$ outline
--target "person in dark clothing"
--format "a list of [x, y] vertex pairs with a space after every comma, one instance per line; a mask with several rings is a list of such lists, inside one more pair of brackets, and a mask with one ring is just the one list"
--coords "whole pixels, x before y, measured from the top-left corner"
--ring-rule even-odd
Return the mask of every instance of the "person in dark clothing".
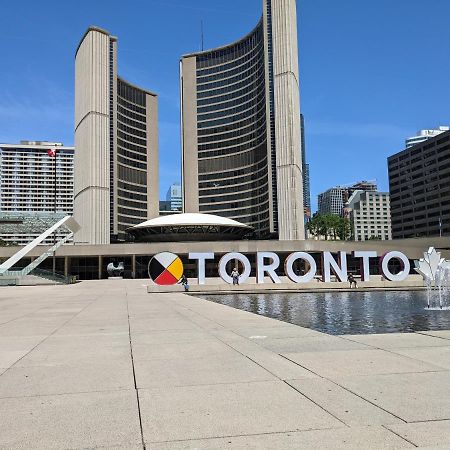
[[184, 291], [187, 292], [189, 291], [189, 286], [187, 277], [183, 274], [178, 284], [180, 284], [184, 287]]
[[348, 280], [350, 285], [350, 288], [352, 288], [354, 284], [355, 290], [357, 287], [357, 282], [352, 273], [351, 272], [348, 276]]

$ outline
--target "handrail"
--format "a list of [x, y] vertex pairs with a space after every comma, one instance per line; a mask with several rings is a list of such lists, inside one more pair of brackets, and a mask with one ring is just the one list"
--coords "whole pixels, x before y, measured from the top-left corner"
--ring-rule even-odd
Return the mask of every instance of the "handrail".
[[[12, 256], [6, 261], [0, 265], [0, 275], [3, 275], [9, 269], [32, 250], [64, 224], [68, 225], [72, 229], [72, 225], [74, 222], [71, 216], [66, 216], [57, 222], [36, 238], [31, 242], [25, 246]], [[76, 229], [72, 230], [76, 231]]]

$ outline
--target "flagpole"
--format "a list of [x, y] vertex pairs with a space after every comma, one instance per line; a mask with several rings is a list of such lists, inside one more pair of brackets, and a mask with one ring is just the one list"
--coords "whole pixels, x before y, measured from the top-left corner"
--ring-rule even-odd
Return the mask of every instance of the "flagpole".
[[[57, 151], [55, 147], [54, 152], [54, 215], [55, 221], [56, 223], [57, 203], [57, 186], [56, 182], [57, 178]], [[55, 276], [56, 270], [56, 252], [54, 249], [53, 254], [53, 276]], [[53, 240], [53, 244], [55, 247], [56, 243], [56, 229], [53, 235], [54, 239]]]

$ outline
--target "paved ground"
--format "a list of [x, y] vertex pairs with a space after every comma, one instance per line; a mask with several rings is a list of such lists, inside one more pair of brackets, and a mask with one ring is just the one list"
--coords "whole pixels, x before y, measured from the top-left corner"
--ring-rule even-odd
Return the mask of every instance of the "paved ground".
[[0, 449], [143, 449], [161, 450], [202, 449], [335, 449], [450, 448], [450, 331], [410, 334], [334, 337], [180, 294], [148, 294], [141, 281], [96, 281], [67, 286], [0, 288]]

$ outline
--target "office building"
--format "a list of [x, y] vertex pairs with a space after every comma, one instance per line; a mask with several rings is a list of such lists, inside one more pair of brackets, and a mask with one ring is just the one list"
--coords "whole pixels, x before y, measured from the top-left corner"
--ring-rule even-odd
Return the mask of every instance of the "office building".
[[296, 0], [263, 0], [263, 16], [255, 29], [242, 39], [226, 46], [183, 56], [181, 62], [182, 127], [184, 211], [188, 213], [204, 212], [234, 219], [253, 227], [257, 238], [278, 238], [282, 240], [301, 240], [305, 239], [303, 201], [297, 29]]
[[175, 183], [173, 184], [172, 184], [167, 192], [166, 197], [166, 202], [169, 202], [170, 210], [173, 211], [181, 211], [182, 209], [182, 191], [181, 186], [179, 183]]
[[389, 193], [381, 192], [375, 192], [359, 190], [355, 190], [351, 196], [346, 207], [348, 213], [348, 217], [351, 223], [353, 232], [353, 237], [355, 241], [364, 241], [373, 239], [378, 240], [388, 240], [392, 239], [390, 207], [390, 202]]
[[306, 220], [311, 217], [311, 212], [310, 189], [310, 178], [309, 165], [306, 159], [306, 146], [305, 129], [304, 116], [305, 115], [301, 114], [301, 148], [302, 162], [303, 184], [303, 200], [305, 215]]
[[[21, 141], [20, 144], [0, 144], [0, 239], [9, 244], [26, 245], [59, 220], [65, 215], [73, 215], [73, 209], [74, 147], [65, 146], [61, 143], [42, 141]], [[53, 238], [48, 238], [41, 245], [47, 245], [53, 242]], [[54, 152], [55, 156], [49, 156], [49, 152]]]
[[365, 192], [376, 191], [377, 189], [377, 185], [375, 181], [360, 181], [348, 186], [338, 186], [331, 188], [324, 192], [318, 195], [318, 213], [322, 215], [329, 214], [342, 216], [344, 213], [344, 208], [351, 196], [357, 189]]
[[[61, 143], [57, 143], [42, 141], [21, 141], [21, 144], [0, 144], [0, 212], [23, 212], [54, 213], [56, 200], [56, 212], [72, 215], [73, 209], [74, 148], [65, 146]], [[49, 150], [56, 152], [56, 156], [52, 157], [48, 155]], [[55, 188], [55, 162], [56, 164], [56, 191]]]
[[391, 199], [392, 233], [394, 239], [414, 237], [448, 235], [450, 231], [450, 131], [448, 131], [402, 151], [388, 158], [389, 185]]
[[117, 76], [117, 39], [104, 30], [91, 26], [82, 38], [75, 55], [75, 142], [74, 217], [82, 228], [75, 235], [75, 242], [83, 244], [106, 244], [127, 239], [126, 229], [144, 220], [158, 216], [159, 210], [157, 95], [132, 84]]
[[426, 141], [431, 138], [439, 135], [445, 132], [450, 130], [450, 127], [446, 126], [440, 126], [436, 129], [432, 129], [420, 130], [417, 135], [406, 139], [405, 142], [405, 148], [407, 149], [415, 145]]

